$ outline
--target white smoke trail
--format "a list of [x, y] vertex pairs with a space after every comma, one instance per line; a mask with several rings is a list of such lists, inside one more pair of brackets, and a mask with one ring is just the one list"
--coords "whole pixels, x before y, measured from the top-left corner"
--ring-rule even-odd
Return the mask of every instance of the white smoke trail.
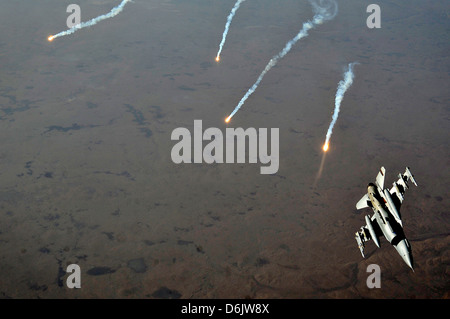
[[338, 88], [336, 94], [335, 103], [335, 107], [331, 122], [327, 132], [324, 147], [325, 152], [328, 149], [329, 141], [331, 137], [333, 128], [337, 120], [340, 109], [340, 106], [343, 99], [344, 95], [348, 88], [352, 85], [354, 77], [353, 69], [354, 65], [359, 64], [356, 62], [348, 64], [348, 68], [344, 75], [344, 79], [339, 82]]
[[[247, 99], [256, 89], [262, 80], [265, 75], [271, 68], [277, 64], [277, 62], [287, 54], [295, 43], [308, 35], [308, 31], [317, 25], [321, 24], [325, 21], [333, 19], [337, 13], [337, 3], [333, 0], [320, 0], [318, 4], [316, 1], [310, 0], [311, 5], [313, 6], [313, 10], [315, 14], [312, 20], [304, 23], [302, 28], [297, 35], [286, 44], [282, 51], [281, 51], [271, 59], [256, 81], [243, 97], [230, 115], [226, 118], [226, 122], [229, 122], [230, 120], [241, 107]], [[323, 5], [323, 3], [327, 3], [327, 5]]]
[[237, 0], [228, 17], [227, 16], [227, 21], [225, 27], [220, 45], [219, 44], [219, 49], [216, 58], [217, 63], [220, 59], [220, 55], [222, 51], [227, 35], [232, 20], [236, 12], [240, 6], [242, 2], [246, 1], [244, 0]]
[[103, 20], [114, 17], [115, 16], [121, 12], [126, 4], [127, 3], [133, 1], [131, 0], [123, 0], [119, 5], [115, 7], [108, 13], [97, 17], [86, 22], [84, 22], [80, 23], [65, 31], [63, 31], [55, 35], [48, 37], [48, 40], [51, 41], [56, 38], [72, 34], [78, 30], [83, 28], [92, 26]]

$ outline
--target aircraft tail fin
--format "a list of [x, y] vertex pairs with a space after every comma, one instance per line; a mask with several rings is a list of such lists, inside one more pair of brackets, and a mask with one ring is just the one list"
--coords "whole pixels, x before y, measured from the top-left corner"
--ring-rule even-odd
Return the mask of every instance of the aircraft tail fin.
[[370, 200], [367, 193], [357, 202], [356, 207], [357, 209], [361, 209], [369, 207], [368, 202], [369, 204]]
[[383, 189], [384, 187], [385, 174], [385, 170], [384, 166], [382, 166], [376, 178], [376, 183], [380, 189]]

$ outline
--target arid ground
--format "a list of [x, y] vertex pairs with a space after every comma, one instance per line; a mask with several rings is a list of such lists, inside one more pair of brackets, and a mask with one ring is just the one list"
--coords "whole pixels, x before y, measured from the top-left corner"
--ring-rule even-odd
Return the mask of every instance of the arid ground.
[[[223, 122], [269, 62], [314, 14], [307, 0], [253, 0], [244, 2], [232, 22], [220, 63], [214, 61], [227, 17], [235, 1], [209, 0], [140, 0], [127, 4], [120, 15], [49, 43], [46, 37], [66, 29], [66, 7], [74, 1], [4, 1], [0, 2], [0, 243], [0, 297], [7, 298], [449, 298], [449, 222], [449, 120], [450, 112], [449, 9], [447, 1], [381, 1], [381, 29], [369, 29], [366, 24], [368, 1], [340, 1], [337, 17], [313, 29], [268, 74], [228, 126]], [[171, 158], [171, 131], [182, 126], [192, 131], [195, 119], [203, 120], [203, 127], [279, 128], [279, 171], [273, 175], [260, 175], [260, 164], [174, 164]], [[387, 169], [386, 184], [391, 184], [409, 165], [419, 185], [408, 190], [401, 210], [405, 232], [412, 245], [415, 269], [414, 273], [384, 238], [380, 249], [368, 242], [364, 260], [353, 237], [371, 210], [357, 211], [355, 206], [382, 165]], [[357, 61], [354, 80], [343, 100], [321, 177], [316, 181], [322, 154], [322, 147], [334, 107], [335, 92], [346, 64]], [[79, 1], [82, 22], [105, 13], [121, 1]], [[66, 267], [72, 263], [81, 267], [81, 289], [68, 289]], [[369, 289], [366, 284], [368, 264], [381, 266], [381, 289]]]

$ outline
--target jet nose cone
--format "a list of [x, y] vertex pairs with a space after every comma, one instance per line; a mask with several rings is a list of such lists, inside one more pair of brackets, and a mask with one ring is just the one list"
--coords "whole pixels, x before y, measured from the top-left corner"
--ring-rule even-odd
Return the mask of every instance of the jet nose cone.
[[396, 249], [406, 264], [413, 270], [413, 260], [412, 255], [411, 248], [407, 239], [403, 239], [397, 244]]

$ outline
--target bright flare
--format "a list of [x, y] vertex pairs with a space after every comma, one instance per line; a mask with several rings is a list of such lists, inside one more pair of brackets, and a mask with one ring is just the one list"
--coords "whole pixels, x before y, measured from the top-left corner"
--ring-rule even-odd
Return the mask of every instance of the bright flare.
[[228, 31], [233, 18], [236, 12], [240, 6], [242, 2], [246, 1], [244, 0], [237, 0], [228, 17], [227, 16], [227, 21], [225, 27], [222, 37], [221, 44], [220, 42], [219, 48], [216, 59], [216, 60], [218, 63], [220, 59], [220, 55], [223, 49], [223, 47], [225, 43]]
[[327, 152], [329, 148], [329, 144], [327, 142], [325, 145], [324, 143], [323, 150], [325, 152]]
[[122, 11], [124, 6], [129, 2], [133, 1], [131, 0], [123, 0], [120, 4], [115, 7], [108, 13], [97, 17], [86, 22], [82, 22], [65, 31], [56, 34], [49, 37], [47, 41], [53, 41], [53, 39], [63, 36], [69, 35], [83, 28], [92, 26], [103, 20], [114, 17]]
[[229, 118], [228, 116], [225, 120], [226, 123], [229, 123], [231, 119], [230, 115]]
[[[335, 101], [335, 107], [331, 122], [326, 135], [325, 144], [328, 148], [329, 143], [332, 133], [333, 128], [337, 120], [340, 109], [340, 106], [343, 99], [344, 95], [348, 88], [352, 85], [354, 77], [353, 69], [354, 65], [359, 64], [356, 62], [348, 64], [348, 68], [344, 75], [344, 79], [339, 82], [338, 87], [336, 94]], [[325, 146], [324, 147], [324, 151], [326, 151]]]

